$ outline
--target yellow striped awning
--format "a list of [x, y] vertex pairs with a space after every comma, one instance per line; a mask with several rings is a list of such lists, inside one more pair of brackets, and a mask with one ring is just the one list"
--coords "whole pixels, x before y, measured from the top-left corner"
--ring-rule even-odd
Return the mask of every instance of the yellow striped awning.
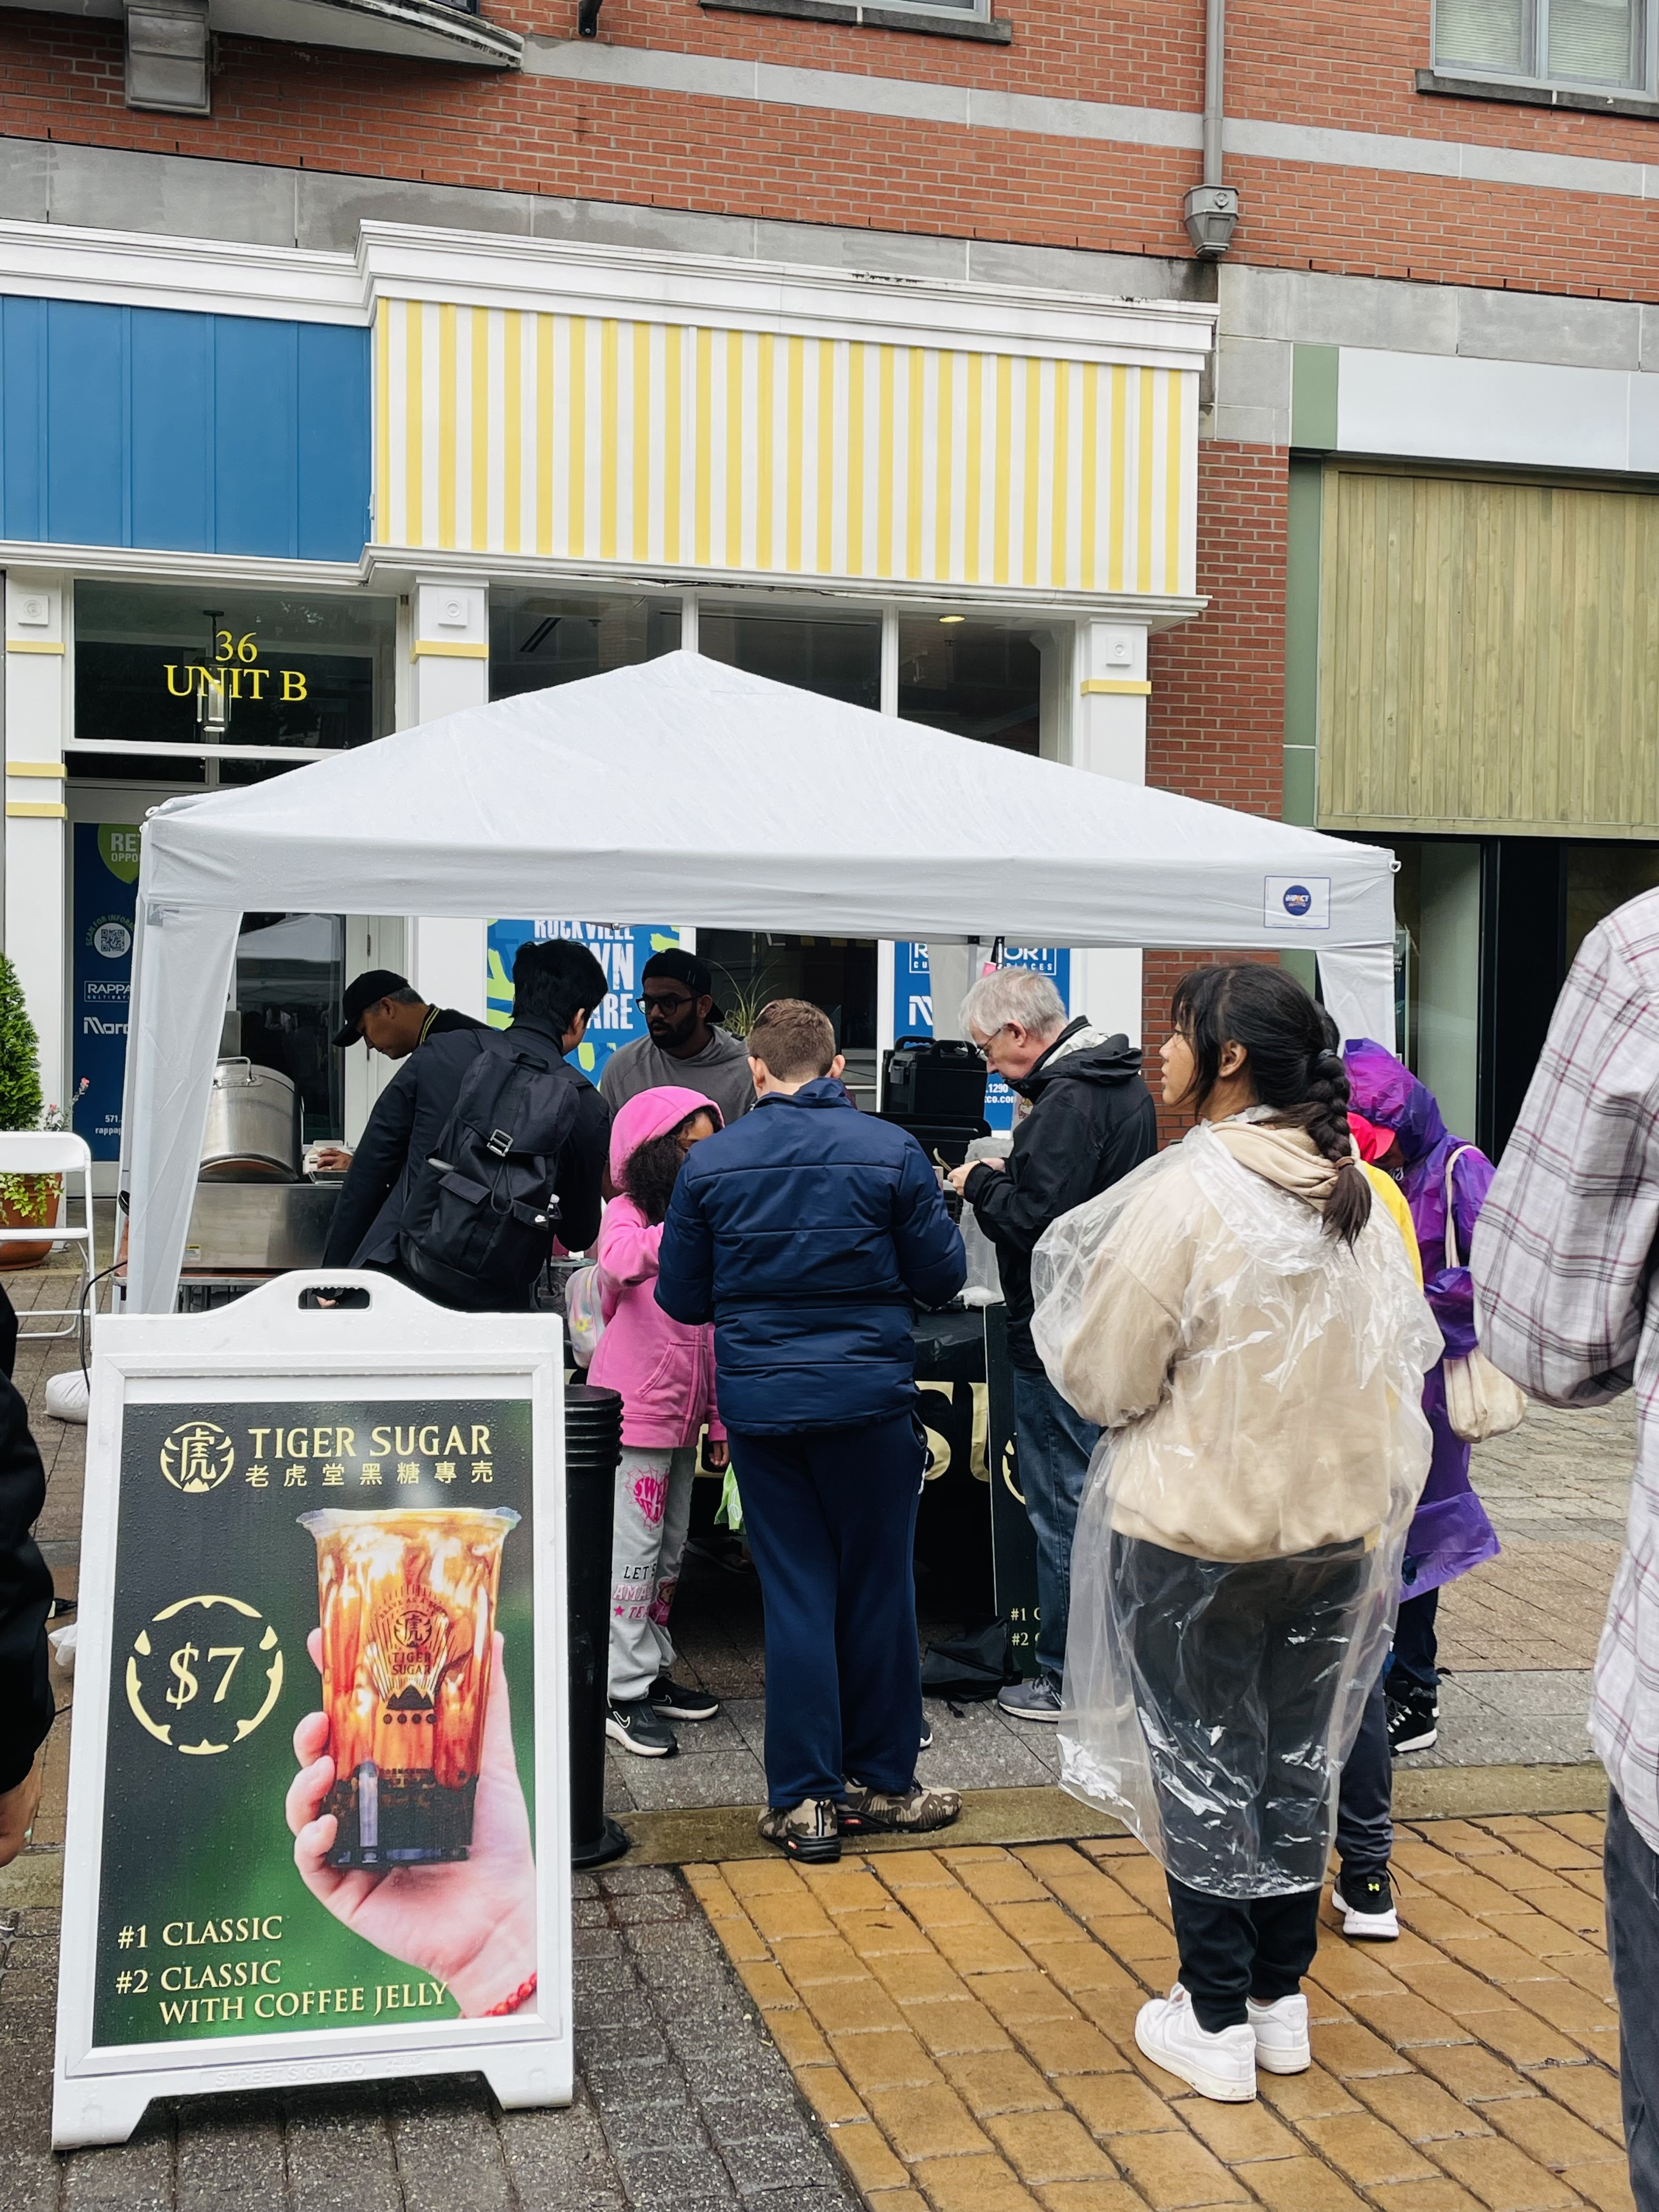
[[1198, 375], [1194, 370], [382, 297], [376, 310], [376, 538], [380, 544], [714, 572], [1171, 596], [1194, 593]]

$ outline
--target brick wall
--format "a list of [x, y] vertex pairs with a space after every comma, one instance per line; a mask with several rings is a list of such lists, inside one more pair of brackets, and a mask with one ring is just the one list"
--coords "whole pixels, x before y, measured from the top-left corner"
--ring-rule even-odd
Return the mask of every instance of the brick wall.
[[[119, 27], [0, 9], [0, 110], [6, 135], [698, 210], [1158, 255], [1186, 254], [1180, 197], [1200, 176], [1196, 152], [645, 92], [224, 37], [210, 118], [137, 114], [123, 106]], [[1245, 204], [1233, 256], [1267, 265], [1641, 300], [1659, 297], [1659, 246], [1645, 203], [1576, 192], [1234, 156], [1229, 167]], [[606, 0], [601, 42], [1194, 112], [1200, 101], [1202, 0], [1081, 0], [1067, 9], [1003, 0], [1017, 25], [1010, 48], [815, 22], [706, 14], [689, 0]], [[1638, 162], [1650, 159], [1649, 125], [1627, 118], [1418, 95], [1413, 72], [1429, 60], [1429, 0], [1381, 0], [1375, 8], [1309, 10], [1290, 0], [1237, 0], [1229, 13], [1229, 112], [1247, 118]], [[492, 17], [543, 37], [569, 37], [574, 0], [486, 0]]]
[[[1150, 640], [1147, 782], [1234, 809], [1277, 818], [1281, 811], [1288, 454], [1281, 449], [1206, 441], [1200, 447], [1197, 589], [1211, 602], [1201, 617]], [[1167, 1033], [1170, 995], [1181, 974], [1206, 960], [1275, 956], [1149, 949], [1143, 969], [1143, 1030], [1149, 1057], [1148, 1079], [1157, 1097], [1156, 1046]], [[1160, 1132], [1165, 1142], [1191, 1121], [1159, 1107]]]

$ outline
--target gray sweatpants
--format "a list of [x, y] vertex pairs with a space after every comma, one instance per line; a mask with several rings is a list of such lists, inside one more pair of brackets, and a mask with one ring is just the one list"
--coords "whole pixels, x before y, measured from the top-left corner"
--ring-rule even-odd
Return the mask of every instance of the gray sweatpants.
[[696, 1455], [696, 1447], [653, 1449], [623, 1446], [617, 1472], [613, 1530], [613, 1577], [609, 1665], [609, 1695], [615, 1701], [644, 1698], [657, 1677], [671, 1669], [676, 1656], [667, 1626], [687, 1534]]

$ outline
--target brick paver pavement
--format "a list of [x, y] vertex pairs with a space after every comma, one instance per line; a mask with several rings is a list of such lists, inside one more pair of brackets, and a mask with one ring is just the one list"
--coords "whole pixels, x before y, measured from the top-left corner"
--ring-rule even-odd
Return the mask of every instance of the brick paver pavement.
[[884, 1852], [813, 1870], [769, 1859], [688, 1869], [688, 1878], [803, 2088], [874, 2212], [1196, 2212], [1202, 2207], [1261, 2205], [1280, 2212], [1510, 2212], [1632, 2204], [1621, 2147], [1614, 2014], [1601, 1927], [1599, 1819], [1571, 1815], [1431, 1823], [1401, 1833], [1395, 1864], [1404, 1934], [1391, 1946], [1348, 1943], [1328, 1917], [1310, 1983], [1315, 2066], [1300, 2077], [1262, 2076], [1256, 2104], [1224, 2106], [1200, 2099], [1139, 2054], [1132, 2033], [1137, 2007], [1174, 1978], [1176, 1957], [1162, 1871], [1133, 1842]]
[[565, 2109], [502, 2112], [478, 2076], [156, 2101], [126, 2145], [55, 2156], [48, 2147], [58, 1911], [48, 1904], [0, 1911], [0, 2201], [4, 2212], [856, 2212], [856, 2197], [681, 1878], [670, 1869], [620, 1867], [576, 1879], [574, 1992], [578, 2033], [576, 2100]]

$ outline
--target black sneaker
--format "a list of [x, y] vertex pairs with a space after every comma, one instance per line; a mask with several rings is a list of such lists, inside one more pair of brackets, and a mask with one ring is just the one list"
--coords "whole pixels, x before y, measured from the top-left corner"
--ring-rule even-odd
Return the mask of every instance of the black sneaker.
[[678, 1747], [674, 1731], [653, 1709], [648, 1698], [610, 1701], [605, 1729], [608, 1736], [634, 1755], [655, 1758], [674, 1755]]
[[1350, 1938], [1374, 1941], [1396, 1941], [1401, 1931], [1387, 1869], [1368, 1874], [1357, 1874], [1345, 1868], [1336, 1881], [1333, 1896], [1334, 1907], [1343, 1917], [1343, 1934]]
[[1437, 1692], [1413, 1686], [1401, 1698], [1388, 1698], [1388, 1728], [1391, 1755], [1395, 1757], [1434, 1747], [1437, 1741], [1438, 1705]]
[[919, 1748], [921, 1752], [925, 1752], [932, 1747], [933, 1741], [933, 1735], [931, 1723], [924, 1717], [922, 1722]]
[[662, 1718], [696, 1723], [707, 1722], [717, 1716], [720, 1709], [719, 1701], [703, 1690], [678, 1684], [667, 1674], [657, 1677], [647, 1695], [651, 1709]]

